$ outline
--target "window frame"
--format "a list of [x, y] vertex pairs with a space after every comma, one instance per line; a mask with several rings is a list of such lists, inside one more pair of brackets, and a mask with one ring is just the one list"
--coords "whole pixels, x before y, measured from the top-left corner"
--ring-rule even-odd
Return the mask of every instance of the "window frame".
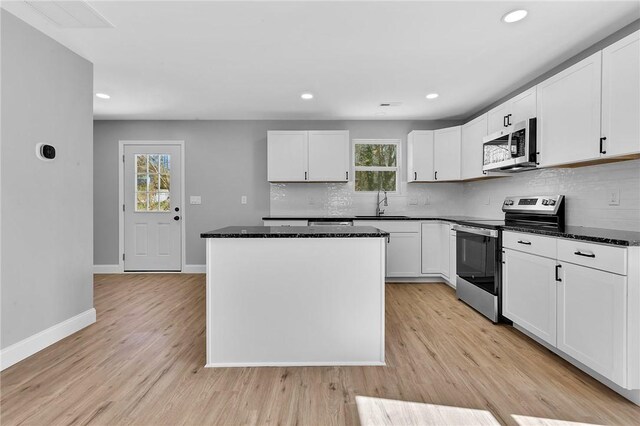
[[[401, 175], [402, 153], [402, 144], [400, 139], [352, 139], [352, 151], [351, 172], [353, 177], [354, 187], [354, 193], [357, 195], [367, 195], [376, 194], [379, 190], [367, 191], [357, 191], [355, 187], [356, 175], [356, 171], [395, 171], [396, 175], [396, 191], [387, 191], [387, 194], [400, 194], [401, 192], [400, 186], [401, 182], [400, 175]], [[386, 166], [356, 166], [356, 144], [373, 145], [396, 145], [396, 167]]]

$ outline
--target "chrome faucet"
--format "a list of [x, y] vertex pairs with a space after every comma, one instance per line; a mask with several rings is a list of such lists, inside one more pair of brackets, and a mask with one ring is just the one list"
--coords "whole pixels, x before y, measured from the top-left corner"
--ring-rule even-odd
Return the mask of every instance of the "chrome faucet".
[[384, 209], [380, 210], [380, 204], [384, 202], [384, 206], [388, 206], [387, 191], [383, 191], [384, 193], [384, 197], [381, 201], [380, 196], [380, 189], [379, 187], [377, 194], [376, 216], [380, 216], [384, 214]]

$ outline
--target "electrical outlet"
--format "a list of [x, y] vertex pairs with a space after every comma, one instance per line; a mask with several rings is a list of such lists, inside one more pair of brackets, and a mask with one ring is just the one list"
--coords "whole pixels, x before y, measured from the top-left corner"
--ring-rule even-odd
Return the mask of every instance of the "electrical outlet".
[[422, 204], [426, 205], [430, 205], [431, 203], [430, 196], [427, 196], [423, 199], [424, 203]]
[[243, 195], [242, 197], [241, 195], [241, 204], [247, 204], [247, 196]]
[[620, 205], [620, 192], [619, 188], [615, 188], [617, 189], [611, 189], [609, 192], [609, 197], [608, 195], [609, 201], [609, 205], [612, 206], [616, 206]]
[[408, 205], [413, 206], [419, 205], [418, 204], [418, 199], [416, 198], [410, 198], [408, 201]]
[[488, 205], [486, 206], [490, 205], [490, 198], [488, 195], [484, 200], [484, 205]]
[[201, 203], [201, 196], [190, 196], [190, 204], [193, 205], [200, 205]]

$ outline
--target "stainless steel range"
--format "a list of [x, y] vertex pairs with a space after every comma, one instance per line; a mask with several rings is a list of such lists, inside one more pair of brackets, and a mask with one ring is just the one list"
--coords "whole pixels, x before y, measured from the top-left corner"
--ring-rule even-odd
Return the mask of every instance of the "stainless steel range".
[[551, 196], [507, 196], [502, 207], [505, 217], [505, 221], [477, 220], [472, 219], [460, 221], [452, 227], [456, 232], [456, 289], [457, 297], [469, 305], [495, 323], [507, 320], [501, 316], [502, 306], [502, 257], [501, 228], [511, 226], [521, 228], [537, 228], [542, 227], [560, 229], [564, 227], [564, 196], [560, 195]]

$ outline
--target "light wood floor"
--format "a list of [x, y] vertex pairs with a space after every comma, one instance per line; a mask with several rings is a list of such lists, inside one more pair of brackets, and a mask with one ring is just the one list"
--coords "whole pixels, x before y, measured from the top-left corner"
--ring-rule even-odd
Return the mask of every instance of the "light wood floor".
[[[427, 422], [418, 416], [392, 417], [398, 413], [384, 413], [385, 406], [435, 408], [439, 414], [434, 423], [478, 423], [488, 416], [503, 424], [536, 424], [530, 417], [603, 424], [639, 424], [640, 409], [508, 326], [495, 326], [455, 299], [455, 292], [443, 284], [391, 284], [386, 289], [386, 367], [249, 368], [205, 369], [205, 292], [203, 275], [154, 274], [150, 275], [100, 275], [95, 277], [95, 304], [98, 322], [1, 373], [1, 425], [26, 424], [272, 424], [303, 425], [359, 424], [361, 415], [364, 423], [402, 424]], [[450, 408], [437, 406], [465, 407], [473, 416], [442, 417]], [[384, 399], [424, 404], [404, 404]]]

